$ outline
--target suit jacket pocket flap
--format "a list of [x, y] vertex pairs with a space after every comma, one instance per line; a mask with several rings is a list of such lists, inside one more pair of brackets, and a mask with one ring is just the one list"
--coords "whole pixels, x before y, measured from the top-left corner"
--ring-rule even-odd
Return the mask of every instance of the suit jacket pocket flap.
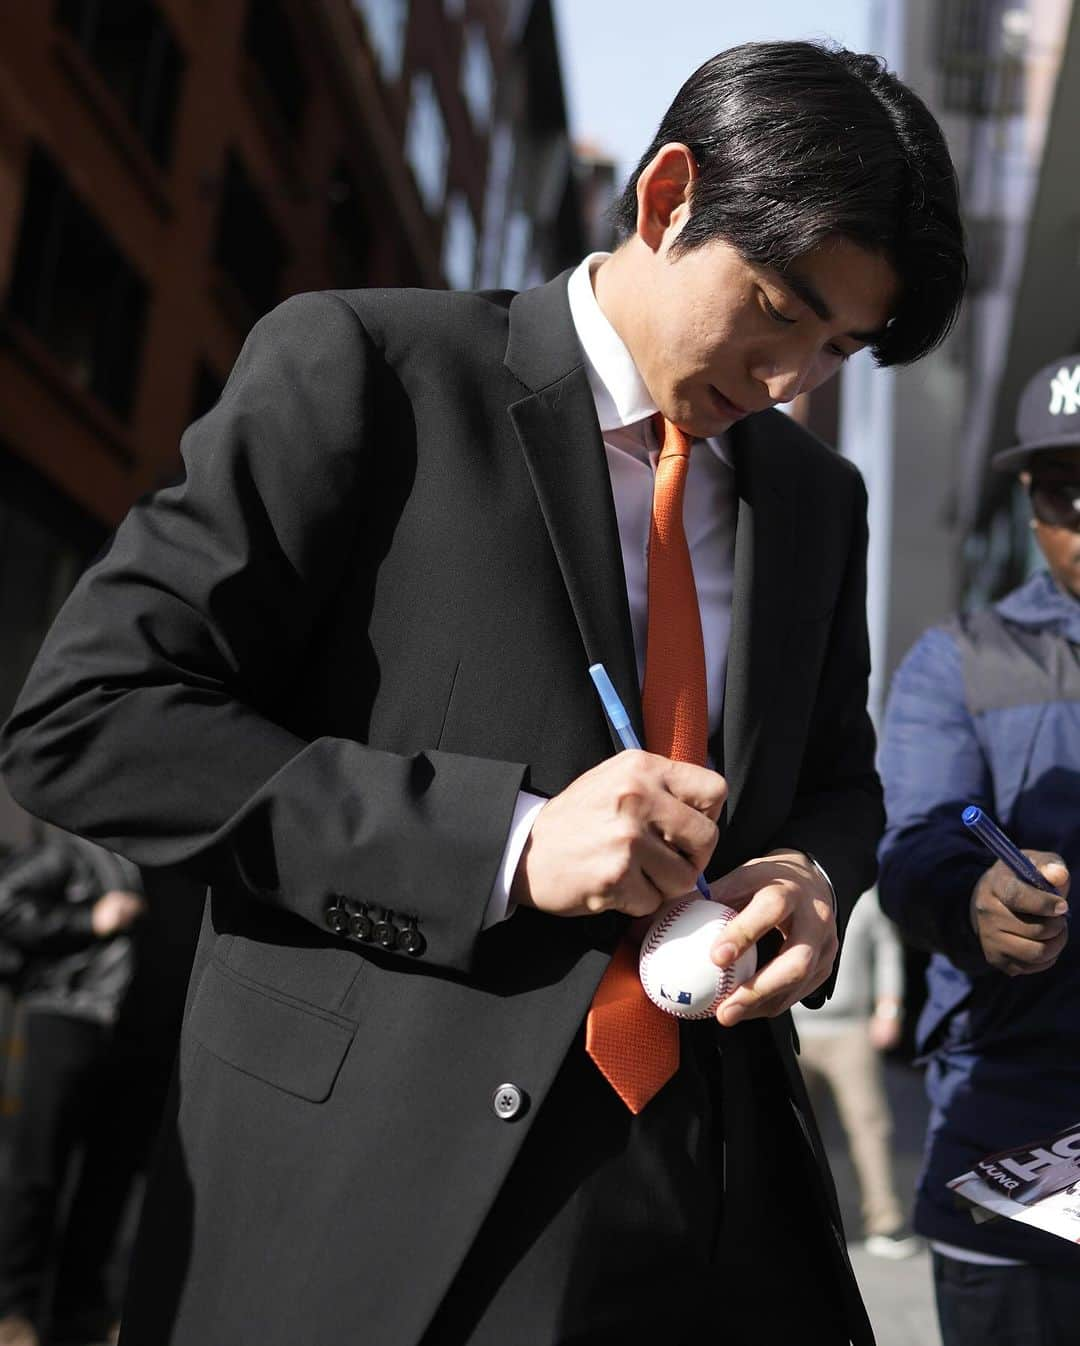
[[280, 1089], [315, 1103], [327, 1099], [357, 1026], [353, 1022], [303, 1004], [243, 978], [216, 961], [210, 961], [202, 978], [191, 1008], [188, 1025], [189, 1033], [219, 1059]]

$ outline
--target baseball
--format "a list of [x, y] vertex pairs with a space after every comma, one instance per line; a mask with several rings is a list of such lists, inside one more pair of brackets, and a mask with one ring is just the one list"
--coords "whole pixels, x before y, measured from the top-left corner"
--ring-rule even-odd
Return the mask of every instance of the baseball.
[[694, 898], [678, 902], [663, 910], [652, 924], [641, 946], [639, 973], [642, 984], [650, 999], [661, 1009], [680, 1018], [696, 1020], [711, 1016], [725, 997], [755, 972], [757, 964], [754, 946], [741, 955], [732, 967], [721, 969], [711, 959], [710, 950], [726, 925], [737, 913], [723, 903]]

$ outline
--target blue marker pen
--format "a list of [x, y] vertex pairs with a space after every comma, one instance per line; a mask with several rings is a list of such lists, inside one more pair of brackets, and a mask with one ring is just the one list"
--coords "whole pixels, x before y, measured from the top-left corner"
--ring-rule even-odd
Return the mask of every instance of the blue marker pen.
[[1020, 880], [1043, 891], [1057, 895], [1057, 889], [1045, 879], [1030, 860], [1022, 853], [984, 812], [981, 808], [970, 804], [962, 811], [961, 820], [994, 855], [1005, 863]]
[[[641, 745], [632, 726], [628, 713], [613, 685], [602, 662], [591, 666], [588, 670], [601, 699], [605, 711], [624, 748], [629, 749], [640, 749]], [[707, 900], [712, 900], [710, 889], [703, 875], [699, 874], [696, 880], [696, 886], [700, 894]]]

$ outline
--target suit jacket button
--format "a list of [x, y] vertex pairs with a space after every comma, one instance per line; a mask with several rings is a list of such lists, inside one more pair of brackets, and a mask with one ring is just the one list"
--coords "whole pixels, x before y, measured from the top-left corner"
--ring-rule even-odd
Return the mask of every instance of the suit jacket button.
[[391, 921], [384, 918], [374, 924], [374, 938], [381, 947], [387, 950], [393, 950], [397, 948], [398, 931]]
[[494, 1092], [492, 1103], [495, 1114], [500, 1120], [510, 1121], [520, 1115], [526, 1105], [526, 1097], [523, 1091], [513, 1083], [502, 1083]]
[[365, 942], [370, 941], [373, 933], [373, 922], [362, 908], [359, 912], [355, 912], [349, 919], [349, 933], [352, 938]]
[[336, 934], [343, 934], [349, 929], [349, 919], [346, 912], [339, 906], [335, 904], [330, 906], [326, 912], [326, 925]]
[[409, 925], [399, 933], [398, 945], [401, 950], [411, 956], [420, 956], [426, 948], [426, 940], [416, 927], [415, 922], [411, 921]]

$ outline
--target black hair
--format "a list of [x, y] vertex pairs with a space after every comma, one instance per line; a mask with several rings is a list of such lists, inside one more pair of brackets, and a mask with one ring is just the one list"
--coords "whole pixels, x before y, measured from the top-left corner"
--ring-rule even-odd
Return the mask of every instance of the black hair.
[[880, 365], [908, 364], [920, 358], [942, 342], [956, 318], [968, 274], [955, 171], [940, 127], [921, 99], [889, 72], [880, 58], [807, 42], [768, 42], [744, 44], [719, 53], [690, 76], [668, 109], [653, 140], [611, 212], [618, 232], [624, 239], [637, 229], [637, 179], [664, 143], [686, 144], [698, 168], [690, 193], [690, 215], [672, 248], [672, 256], [719, 238], [734, 246], [746, 260], [782, 271], [833, 234], [887, 257], [902, 282], [897, 309], [873, 352]]

